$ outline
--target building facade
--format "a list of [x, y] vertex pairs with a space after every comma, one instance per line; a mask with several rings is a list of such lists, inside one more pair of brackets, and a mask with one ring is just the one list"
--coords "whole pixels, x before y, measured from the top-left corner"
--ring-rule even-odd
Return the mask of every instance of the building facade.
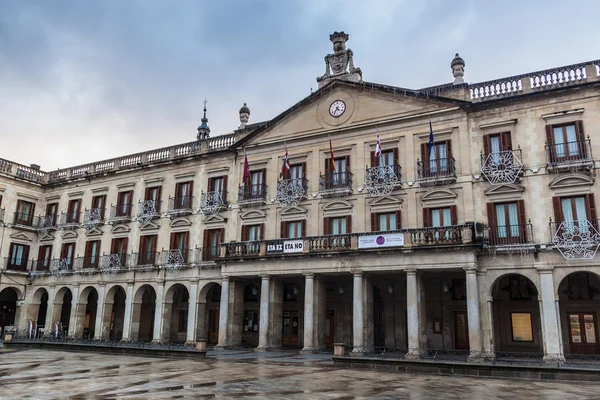
[[451, 62], [452, 83], [416, 90], [365, 82], [346, 43], [348, 35], [336, 32], [330, 38], [335, 48], [325, 59], [326, 73], [318, 79], [319, 89], [269, 121], [249, 124], [250, 110], [245, 103], [239, 114], [241, 125], [233, 133], [211, 137], [206, 110], [194, 142], [50, 172], [0, 159], [1, 230], [0, 327], [12, 326], [29, 335], [65, 335], [109, 340], [172, 341], [193, 343], [202, 338], [218, 347], [245, 346], [263, 349], [290, 346], [313, 352], [343, 342], [359, 353], [385, 348], [401, 350], [414, 357], [433, 350], [469, 350], [473, 357], [497, 353], [536, 353], [554, 361], [573, 354], [599, 354], [600, 264], [595, 254], [600, 241], [596, 211], [595, 153], [599, 154], [600, 98], [600, 60], [474, 84], [463, 82], [465, 61], [457, 55]]

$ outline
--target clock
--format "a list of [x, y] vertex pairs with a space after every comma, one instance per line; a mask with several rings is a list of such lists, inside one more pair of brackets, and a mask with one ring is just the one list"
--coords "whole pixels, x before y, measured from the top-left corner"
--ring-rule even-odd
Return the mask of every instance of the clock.
[[335, 100], [330, 106], [329, 111], [330, 115], [334, 117], [338, 117], [342, 115], [345, 111], [346, 109], [346, 105], [344, 101], [340, 100]]

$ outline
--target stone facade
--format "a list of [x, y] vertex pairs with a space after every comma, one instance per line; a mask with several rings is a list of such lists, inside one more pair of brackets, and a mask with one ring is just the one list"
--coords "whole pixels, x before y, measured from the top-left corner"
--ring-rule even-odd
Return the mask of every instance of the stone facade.
[[234, 133], [210, 138], [205, 112], [197, 141], [49, 173], [0, 159], [0, 188], [2, 215], [0, 302], [7, 306], [0, 322], [26, 332], [38, 325], [43, 335], [65, 329], [70, 336], [117, 340], [188, 341], [203, 339], [220, 347], [245, 345], [265, 349], [291, 345], [311, 352], [344, 343], [359, 353], [378, 348], [403, 349], [409, 357], [432, 351], [469, 351], [474, 358], [484, 354], [533, 352], [554, 360], [573, 354], [600, 353], [597, 320], [600, 309], [600, 266], [595, 256], [600, 237], [597, 231], [595, 169], [596, 130], [600, 123], [600, 61], [475, 84], [462, 83], [465, 62], [457, 56], [451, 65], [455, 82], [421, 90], [409, 90], [362, 81], [362, 72], [352, 64], [352, 52], [345, 49], [345, 33], [332, 34], [335, 54], [325, 58], [337, 68], [319, 79], [320, 89], [268, 122], [248, 123], [250, 108], [240, 109], [241, 125]]

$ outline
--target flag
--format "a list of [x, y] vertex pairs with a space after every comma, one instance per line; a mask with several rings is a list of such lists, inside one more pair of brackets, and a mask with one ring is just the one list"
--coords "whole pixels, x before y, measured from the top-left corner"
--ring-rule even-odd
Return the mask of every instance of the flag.
[[285, 147], [285, 153], [281, 169], [280, 176], [281, 179], [285, 178], [285, 177], [290, 169], [290, 165], [289, 163], [287, 147]]
[[380, 140], [378, 130], [376, 127], [376, 140], [375, 157], [378, 158], [379, 158], [382, 152]]
[[330, 152], [330, 157], [331, 171], [332, 173], [336, 171], [335, 163], [334, 158], [334, 154], [332, 145], [330, 136], [329, 138]]
[[434, 138], [433, 133], [431, 120], [429, 120], [430, 132], [429, 136], [429, 140], [427, 144], [428, 150], [428, 157], [431, 158], [431, 151], [434, 145]]
[[243, 174], [243, 182], [244, 184], [248, 184], [250, 181], [250, 173], [248, 160], [244, 147], [244, 155]]

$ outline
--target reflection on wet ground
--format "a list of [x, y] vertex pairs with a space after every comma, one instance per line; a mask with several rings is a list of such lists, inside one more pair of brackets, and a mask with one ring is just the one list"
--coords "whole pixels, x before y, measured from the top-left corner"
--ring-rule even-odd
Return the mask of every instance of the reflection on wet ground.
[[408, 374], [380, 371], [339, 368], [332, 365], [330, 354], [303, 355], [288, 351], [256, 353], [250, 350], [235, 350], [209, 353], [210, 357], [204, 360], [157, 358], [90, 353], [0, 348], [0, 398], [5, 399], [80, 399], [84, 398], [105, 399], [161, 399], [172, 398], [195, 399], [215, 398], [228, 399], [405, 399], [512, 399], [600, 399], [600, 385], [583, 383], [532, 382], [521, 380], [500, 380]]

